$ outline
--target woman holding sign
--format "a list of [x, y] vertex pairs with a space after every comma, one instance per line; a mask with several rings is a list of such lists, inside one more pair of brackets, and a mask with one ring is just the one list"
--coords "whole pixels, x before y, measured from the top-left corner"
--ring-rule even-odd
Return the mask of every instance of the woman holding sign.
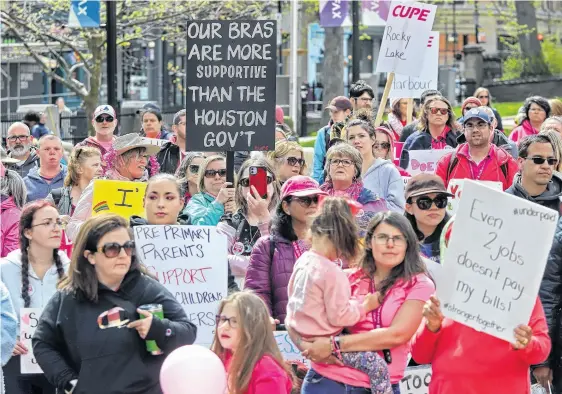
[[139, 264], [134, 253], [135, 246], [125, 219], [112, 213], [88, 219], [81, 228], [75, 243], [69, 275], [60, 285], [60, 289], [49, 301], [42, 315], [33, 339], [33, 350], [39, 364], [50, 382], [60, 391], [88, 394], [121, 394], [125, 393], [160, 394], [159, 373], [166, 354], [181, 346], [194, 343], [196, 335], [196, 327], [187, 318], [183, 308], [166, 288], [146, 273], [146, 269]]
[[191, 198], [184, 211], [190, 216], [192, 225], [203, 225], [216, 226], [224, 213], [229, 212], [233, 213], [235, 210], [235, 203], [234, 198], [235, 190], [226, 179], [227, 172], [226, 165], [226, 159], [222, 156], [216, 154], [206, 158], [204, 162], [200, 165], [198, 177], [198, 184], [200, 192]]
[[[61, 241], [62, 231], [62, 223], [55, 207], [50, 202], [39, 200], [25, 205], [20, 220], [20, 248], [12, 252], [5, 258], [1, 260], [0, 267], [1, 280], [8, 288], [18, 320], [18, 336], [20, 331], [20, 317], [21, 308], [44, 308], [49, 299], [56, 291], [57, 282], [64, 277], [69, 265], [69, 260], [65, 253], [58, 250]], [[50, 394], [55, 394], [55, 387], [51, 386], [42, 374], [20, 371], [21, 357], [32, 357], [29, 338], [18, 338], [12, 357], [3, 370], [7, 393], [14, 394], [26, 394], [35, 389], [37, 393]]]
[[[152, 170], [157, 172], [158, 164], [154, 156], [159, 152], [160, 148], [147, 142], [136, 134], [126, 134], [115, 139], [111, 150], [104, 156], [103, 161], [108, 164], [105, 175], [105, 179], [124, 181], [145, 181], [150, 177], [147, 168], [150, 162]], [[93, 180], [83, 192], [78, 201], [73, 214], [65, 230], [69, 238], [73, 241], [76, 239], [79, 230], [84, 221], [91, 217], [92, 213], [92, 205], [94, 190], [94, 183]]]
[[[360, 300], [369, 293], [380, 292], [382, 300], [380, 307], [369, 313], [355, 325], [347, 328], [350, 335], [341, 335], [336, 338], [340, 352], [355, 352], [376, 351], [383, 355], [387, 363], [394, 394], [400, 393], [399, 384], [404, 375], [408, 360], [409, 342], [421, 323], [424, 304], [435, 290], [435, 286], [426, 273], [425, 265], [420, 256], [417, 238], [409, 222], [401, 215], [395, 212], [384, 212], [376, 215], [369, 225], [365, 239], [366, 248], [358, 267], [347, 271], [351, 287], [351, 295]], [[369, 380], [367, 375], [350, 368], [334, 364], [333, 345], [328, 338], [302, 338], [292, 330], [290, 336], [294, 342], [312, 362], [312, 367], [303, 383], [303, 394], [320, 394], [369, 393]]]

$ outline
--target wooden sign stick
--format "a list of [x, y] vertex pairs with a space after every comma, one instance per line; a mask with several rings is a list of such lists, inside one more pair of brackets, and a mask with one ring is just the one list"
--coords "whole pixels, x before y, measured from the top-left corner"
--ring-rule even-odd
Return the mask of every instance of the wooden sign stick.
[[382, 120], [384, 113], [384, 112], [390, 91], [394, 78], [395, 74], [394, 72], [390, 72], [388, 75], [385, 87], [378, 110], [375, 122], [375, 127], [379, 127], [382, 122]]

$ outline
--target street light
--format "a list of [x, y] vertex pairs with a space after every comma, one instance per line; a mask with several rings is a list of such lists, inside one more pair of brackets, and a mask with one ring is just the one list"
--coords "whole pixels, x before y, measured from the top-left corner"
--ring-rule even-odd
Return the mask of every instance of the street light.
[[309, 90], [309, 87], [307, 83], [303, 82], [300, 87], [301, 105], [301, 117], [300, 132], [300, 136], [305, 136], [307, 132], [307, 98]]

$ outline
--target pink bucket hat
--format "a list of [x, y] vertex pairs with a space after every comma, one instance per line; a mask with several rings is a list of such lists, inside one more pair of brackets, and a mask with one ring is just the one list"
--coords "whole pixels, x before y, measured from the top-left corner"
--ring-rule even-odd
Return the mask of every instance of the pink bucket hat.
[[321, 190], [318, 183], [313, 179], [307, 176], [298, 175], [290, 178], [284, 183], [281, 192], [281, 198], [282, 200], [289, 196], [302, 197], [313, 195], [327, 195], [327, 193]]

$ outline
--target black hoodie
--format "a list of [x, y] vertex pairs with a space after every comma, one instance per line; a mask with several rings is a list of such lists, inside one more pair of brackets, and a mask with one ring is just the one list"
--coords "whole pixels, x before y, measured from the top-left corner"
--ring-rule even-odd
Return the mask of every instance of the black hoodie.
[[[79, 379], [73, 394], [161, 394], [159, 375], [162, 364], [167, 354], [179, 347], [195, 343], [197, 327], [188, 320], [183, 309], [170, 292], [155, 280], [134, 269], [126, 275], [119, 289], [114, 291], [100, 284], [98, 288], [98, 303], [89, 302], [80, 291], [75, 294], [59, 290], [50, 300], [44, 310], [32, 341], [34, 354], [48, 381], [62, 391], [71, 380]], [[153, 318], [147, 339], [155, 341], [164, 354], [155, 356], [147, 352], [145, 342], [135, 329], [112, 327], [103, 329], [99, 326], [111, 317], [111, 323], [122, 323], [137, 320], [136, 308], [145, 304], [162, 304], [164, 312], [164, 320]], [[101, 316], [105, 312], [110, 312], [109, 316]], [[123, 309], [116, 311], [116, 306]]]
[[554, 172], [551, 181], [548, 183], [547, 188], [540, 196], [530, 196], [521, 184], [521, 176], [519, 172], [515, 177], [512, 186], [505, 191], [505, 192], [527, 200], [552, 209], [558, 212], [562, 215], [561, 203], [560, 198], [562, 195], [562, 173]]
[[[240, 291], [240, 290], [235, 280], [235, 278], [231, 271], [229, 263], [227, 267], [228, 269], [228, 294], [235, 292]], [[149, 225], [148, 221], [142, 217], [136, 216], [132, 216], [130, 219], [130, 224], [131, 228], [136, 226], [143, 225]], [[178, 224], [183, 225], [190, 225], [190, 220], [189, 215], [185, 214], [181, 214], [178, 218]]]

